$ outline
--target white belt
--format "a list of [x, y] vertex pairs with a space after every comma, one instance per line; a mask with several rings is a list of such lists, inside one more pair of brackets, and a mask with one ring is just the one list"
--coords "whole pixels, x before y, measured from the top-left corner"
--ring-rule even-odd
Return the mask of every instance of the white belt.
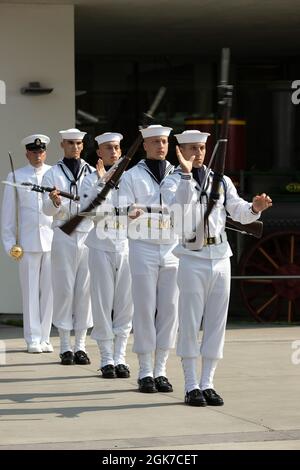
[[227, 236], [225, 232], [217, 236], [213, 237], [208, 237], [204, 239], [204, 243], [203, 246], [207, 246], [216, 245], [223, 243], [223, 242], [227, 241]]

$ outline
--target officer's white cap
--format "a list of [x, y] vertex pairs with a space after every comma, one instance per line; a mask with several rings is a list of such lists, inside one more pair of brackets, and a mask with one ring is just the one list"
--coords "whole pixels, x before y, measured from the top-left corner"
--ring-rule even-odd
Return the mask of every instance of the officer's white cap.
[[198, 130], [187, 130], [179, 134], [175, 134], [175, 136], [179, 144], [192, 143], [206, 143], [208, 136], [210, 136], [210, 133], [202, 132]]
[[106, 142], [119, 142], [123, 139], [123, 135], [119, 133], [113, 132], [106, 132], [102, 134], [95, 137], [95, 139], [99, 145]]
[[82, 140], [86, 134], [86, 133], [74, 128], [71, 129], [58, 131], [60, 132], [58, 133], [60, 134], [62, 139], [65, 140]]
[[38, 149], [45, 149], [48, 144], [50, 143], [50, 139], [48, 136], [41, 134], [34, 134], [24, 138], [21, 142], [21, 144], [25, 146], [28, 150], [33, 149], [31, 150]]
[[164, 136], [169, 136], [169, 135], [172, 130], [172, 128], [159, 125], [151, 125], [146, 128], [140, 130], [144, 139], [149, 137]]

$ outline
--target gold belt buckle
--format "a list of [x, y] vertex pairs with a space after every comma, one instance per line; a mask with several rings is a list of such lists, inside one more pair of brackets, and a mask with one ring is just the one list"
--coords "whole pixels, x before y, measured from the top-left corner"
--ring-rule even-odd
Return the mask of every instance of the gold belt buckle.
[[123, 230], [125, 227], [125, 225], [118, 220], [116, 220], [114, 226], [115, 224], [114, 228], [118, 230]]
[[206, 240], [206, 244], [209, 245], [214, 245], [216, 242], [216, 238], [214, 237], [208, 237]]
[[122, 229], [124, 228], [124, 224], [120, 223], [120, 221], [116, 220], [118, 221], [113, 221], [110, 223], [105, 222], [104, 228], [106, 231], [109, 230], [117, 230]]
[[[170, 227], [169, 220], [165, 220], [161, 219], [157, 221], [157, 227], [160, 230], [165, 229], [169, 229]], [[150, 228], [153, 226], [155, 226], [156, 224], [154, 224], [154, 220], [153, 220], [150, 218], [148, 218], [147, 223], [147, 227]]]
[[169, 221], [167, 220], [160, 220], [159, 223], [159, 229], [168, 229], [170, 228]]

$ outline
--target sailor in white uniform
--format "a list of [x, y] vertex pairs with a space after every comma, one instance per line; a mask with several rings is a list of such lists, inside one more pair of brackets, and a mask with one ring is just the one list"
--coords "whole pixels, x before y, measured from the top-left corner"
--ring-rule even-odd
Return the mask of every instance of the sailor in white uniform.
[[[105, 202], [97, 207], [96, 216], [94, 220], [94, 228], [90, 231], [85, 243], [89, 249], [89, 259], [92, 311], [94, 325], [91, 337], [96, 340], [99, 348], [101, 359], [100, 367], [103, 378], [126, 378], [130, 376], [130, 371], [126, 361], [126, 346], [132, 326], [133, 307], [131, 289], [131, 279], [128, 256], [127, 223], [127, 214], [119, 217], [119, 208], [118, 189], [112, 189], [106, 198]], [[107, 132], [94, 138], [98, 144], [97, 152], [99, 159], [97, 170], [84, 178], [80, 191], [81, 211], [89, 205], [103, 188], [112, 166], [118, 161], [121, 156], [120, 142], [124, 136], [115, 132]]]
[[[59, 131], [62, 139], [61, 146], [65, 156], [55, 164], [44, 176], [42, 185], [57, 188], [53, 192], [44, 194], [43, 203], [43, 209], [45, 214], [53, 216], [53, 222], [54, 234], [52, 248], [52, 281], [54, 298], [53, 311], [53, 324], [58, 328], [60, 339], [60, 356], [62, 365], [83, 364], [89, 364], [90, 360], [86, 353], [85, 346], [87, 329], [92, 326], [92, 320], [89, 283], [88, 256], [88, 249], [85, 244], [85, 240], [92, 225], [91, 219], [84, 219], [70, 236], [66, 234], [58, 227], [79, 212], [79, 204], [73, 201], [59, 196], [59, 190], [79, 195], [80, 187], [85, 176], [95, 170], [80, 157], [83, 147], [83, 138], [85, 134], [77, 129]], [[71, 345], [70, 334], [74, 328], [75, 334], [74, 353]]]
[[[201, 196], [200, 191], [206, 168], [203, 164], [206, 148], [206, 141], [209, 134], [192, 129], [176, 135], [179, 145], [176, 150], [181, 167], [166, 179], [162, 188], [163, 194], [169, 204], [178, 203], [184, 208], [183, 213], [187, 218], [190, 208], [199, 222], [196, 243], [192, 238], [191, 233], [184, 233], [182, 243], [173, 251], [179, 258], [178, 284], [180, 293], [179, 298], [179, 334], [177, 348], [177, 354], [181, 356], [185, 382], [185, 402], [190, 406], [223, 405], [223, 400], [214, 389], [213, 380], [218, 361], [223, 357], [223, 350], [230, 291], [230, 257], [232, 253], [225, 233], [226, 210], [233, 219], [243, 224], [251, 223], [260, 217], [261, 212], [272, 205], [271, 199], [265, 194], [254, 197], [252, 203], [240, 198], [230, 178], [224, 176], [220, 190], [220, 197], [210, 215], [207, 228], [202, 224], [212, 183], [213, 172], [210, 171]], [[200, 381], [197, 374], [197, 359], [201, 353], [202, 359], [202, 371]], [[201, 324], [203, 329], [202, 342], [198, 341]]]
[[168, 137], [172, 128], [156, 125], [152, 125], [141, 130], [144, 140], [144, 148], [146, 152], [146, 159], [141, 160], [138, 164], [123, 175], [120, 187], [120, 199], [126, 199], [128, 206], [134, 205], [134, 209], [129, 213], [129, 217], [136, 218], [129, 225], [129, 257], [132, 279], [132, 287], [134, 308], [133, 325], [134, 342], [133, 349], [138, 355], [139, 365], [139, 375], [138, 379], [139, 391], [143, 393], [164, 392], [172, 392], [173, 388], [166, 376], [166, 365], [170, 349], [175, 347], [177, 327], [178, 290], [176, 281], [178, 261], [172, 252], [177, 242], [170, 224], [170, 216], [166, 212], [161, 195], [161, 187], [165, 177], [173, 171], [174, 167], [165, 159], [168, 151]]
[[[52, 296], [50, 251], [53, 234], [51, 226], [53, 217], [44, 215], [42, 208], [42, 193], [26, 190], [10, 186], [5, 186], [2, 208], [2, 222], [1, 226], [2, 238], [5, 250], [9, 255], [14, 256], [13, 249], [18, 239], [24, 255], [19, 259], [19, 273], [22, 297], [24, 336], [27, 346], [27, 351], [31, 353], [52, 352], [53, 348], [49, 339], [51, 329], [53, 305]], [[16, 183], [28, 182], [41, 186], [43, 176], [50, 166], [45, 164], [46, 156], [46, 147], [50, 141], [49, 137], [41, 134], [34, 134], [23, 139], [22, 144], [26, 149], [26, 156], [28, 160], [28, 165], [18, 169], [14, 172]], [[11, 172], [6, 179], [14, 183], [14, 176]]]

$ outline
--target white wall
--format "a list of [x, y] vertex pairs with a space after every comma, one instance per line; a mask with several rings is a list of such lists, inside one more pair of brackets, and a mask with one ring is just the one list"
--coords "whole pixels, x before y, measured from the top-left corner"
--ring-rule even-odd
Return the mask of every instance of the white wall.
[[[38, 132], [48, 135], [51, 139], [48, 152], [48, 163], [55, 163], [60, 155], [59, 145], [58, 130], [73, 127], [75, 122], [75, 97], [74, 44], [74, 9], [73, 5], [0, 4], [0, 80], [6, 83], [6, 104], [0, 99], [0, 180], [5, 179], [7, 174], [10, 170], [8, 156], [8, 151], [12, 152], [16, 168], [24, 166], [27, 162], [23, 149], [20, 144], [21, 139], [30, 134]], [[0, 313], [22, 313], [17, 262], [11, 261], [5, 253], [1, 244], [0, 255]], [[20, 88], [27, 85], [29, 81], [40, 81], [42, 85], [55, 89], [51, 94], [38, 96], [24, 95], [20, 94]], [[0, 197], [2, 202], [3, 185], [0, 185]]]

